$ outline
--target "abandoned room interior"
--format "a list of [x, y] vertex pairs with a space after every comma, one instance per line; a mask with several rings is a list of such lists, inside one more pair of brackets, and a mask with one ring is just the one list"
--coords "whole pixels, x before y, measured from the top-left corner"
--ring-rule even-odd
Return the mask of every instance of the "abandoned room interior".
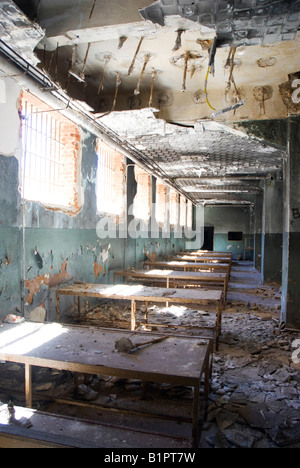
[[86, 448], [163, 450], [181, 453], [203, 448], [300, 448], [300, 0], [0, 0], [0, 448]]

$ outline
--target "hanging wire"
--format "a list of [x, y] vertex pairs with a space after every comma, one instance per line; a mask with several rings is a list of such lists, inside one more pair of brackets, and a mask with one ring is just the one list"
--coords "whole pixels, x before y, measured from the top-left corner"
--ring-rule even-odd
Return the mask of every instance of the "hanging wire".
[[216, 110], [211, 104], [208, 97], [208, 78], [211, 71], [214, 75], [214, 62], [216, 53], [217, 45], [217, 37], [215, 37], [212, 47], [210, 51], [209, 62], [208, 68], [205, 80], [205, 87], [204, 89], [206, 101], [210, 108], [215, 111]]

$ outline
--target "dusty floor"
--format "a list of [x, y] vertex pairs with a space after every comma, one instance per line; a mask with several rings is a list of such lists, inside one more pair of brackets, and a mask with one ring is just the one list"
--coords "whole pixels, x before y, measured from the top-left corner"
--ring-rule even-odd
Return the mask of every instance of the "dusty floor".
[[[300, 447], [300, 354], [295, 347], [300, 336], [300, 332], [285, 330], [280, 323], [280, 290], [275, 287], [260, 286], [259, 275], [247, 261], [233, 265], [226, 307], [223, 317], [221, 338], [219, 351], [214, 354], [212, 381], [207, 420], [204, 424], [199, 447], [204, 448], [263, 448]], [[141, 400], [142, 387], [140, 382], [108, 377], [93, 376], [87, 381], [78, 383], [76, 398], [93, 405], [92, 409], [50, 402], [40, 397], [35, 400], [36, 408], [82, 418], [91, 419], [113, 424], [171, 434], [181, 447], [183, 439], [191, 430], [185, 419], [191, 412], [192, 392], [190, 388], [167, 385], [150, 385], [147, 389], [147, 400]], [[215, 313], [208, 306], [197, 310], [174, 306], [169, 308], [153, 306], [150, 311], [151, 321], [163, 325], [163, 331], [172, 326], [172, 331], [197, 335], [203, 333], [196, 327], [215, 323]], [[84, 324], [124, 326], [124, 318], [130, 320], [130, 307], [126, 304], [107, 302], [85, 312]], [[72, 375], [49, 370], [35, 372], [35, 390], [43, 394], [59, 395], [72, 381]], [[11, 393], [1, 391], [0, 401], [6, 402], [11, 397], [16, 404], [22, 404], [21, 395], [17, 396], [14, 392], [16, 385], [21, 386], [23, 372], [19, 365], [2, 365], [1, 389], [11, 388]], [[177, 416], [177, 423], [166, 422], [159, 416], [175, 412]], [[136, 414], [141, 408], [154, 418], [141, 417]], [[140, 306], [138, 319], [143, 320], [144, 307]], [[117, 408], [128, 409], [129, 414], [116, 412]], [[140, 447], [137, 436], [136, 447]]]

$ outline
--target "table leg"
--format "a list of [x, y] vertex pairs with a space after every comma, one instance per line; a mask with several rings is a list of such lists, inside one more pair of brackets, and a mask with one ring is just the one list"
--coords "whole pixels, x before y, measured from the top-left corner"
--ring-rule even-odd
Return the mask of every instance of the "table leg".
[[25, 392], [26, 406], [27, 408], [31, 408], [32, 406], [32, 366], [28, 364], [25, 364]]
[[216, 329], [216, 351], [218, 351], [219, 347], [219, 340], [221, 333], [222, 312], [223, 304], [220, 302], [218, 302], [217, 308], [217, 312]]
[[78, 319], [80, 319], [81, 309], [81, 300], [79, 295], [78, 297]]
[[148, 301], [145, 301], [145, 314], [144, 319], [145, 317], [145, 322], [148, 323]]
[[192, 434], [193, 448], [197, 448], [198, 447], [199, 439], [198, 441], [199, 433], [199, 401], [200, 383], [198, 383], [198, 384], [194, 386], [194, 390], [193, 411], [193, 415], [192, 430]]
[[131, 303], [131, 331], [134, 331], [136, 327], [136, 301], [132, 300]]
[[60, 318], [60, 311], [59, 294], [56, 293], [56, 321], [59, 322]]
[[[169, 289], [170, 285], [170, 280], [168, 277], [167, 279], [166, 282], [167, 280], [166, 288]], [[166, 302], [166, 307], [169, 307], [169, 302]]]

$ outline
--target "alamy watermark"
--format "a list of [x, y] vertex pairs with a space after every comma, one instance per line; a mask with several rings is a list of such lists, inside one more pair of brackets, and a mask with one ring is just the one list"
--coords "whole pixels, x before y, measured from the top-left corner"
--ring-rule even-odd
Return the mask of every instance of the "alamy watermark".
[[300, 364], [300, 339], [297, 339], [293, 341], [292, 346], [293, 350], [295, 347], [296, 349], [292, 354], [292, 362], [296, 364]]
[[[169, 216], [166, 217], [166, 221], [162, 225], [157, 222], [155, 215], [149, 217], [148, 221], [143, 220], [133, 216], [134, 211], [134, 207], [130, 206], [126, 218], [117, 222], [115, 218], [108, 215], [101, 218], [96, 227], [97, 236], [101, 239], [136, 239], [140, 238], [145, 239], [172, 239], [185, 239], [189, 244], [189, 248], [199, 248], [203, 245], [204, 239], [204, 206], [197, 207], [195, 216], [193, 222], [193, 226], [181, 226], [179, 222], [176, 226], [171, 224]], [[157, 211], [155, 203], [152, 208], [154, 213]]]
[[295, 79], [292, 83], [292, 88], [297, 88], [292, 94], [292, 100], [294, 104], [299, 104], [300, 102], [300, 79]]

